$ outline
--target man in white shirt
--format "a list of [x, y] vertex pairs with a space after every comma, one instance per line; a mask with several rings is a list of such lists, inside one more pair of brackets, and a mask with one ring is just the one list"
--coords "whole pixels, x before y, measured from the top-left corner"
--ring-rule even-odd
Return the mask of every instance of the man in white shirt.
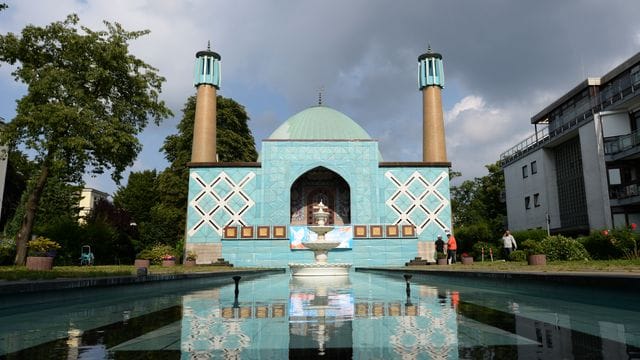
[[513, 250], [517, 250], [517, 245], [515, 239], [511, 234], [509, 230], [506, 230], [502, 237], [503, 245], [503, 256], [506, 261], [508, 261], [511, 253]]

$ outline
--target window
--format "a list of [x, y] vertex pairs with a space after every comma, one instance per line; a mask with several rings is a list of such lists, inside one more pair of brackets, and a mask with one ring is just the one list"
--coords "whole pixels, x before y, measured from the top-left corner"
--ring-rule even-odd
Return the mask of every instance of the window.
[[534, 207], [538, 207], [540, 206], [539, 197], [539, 193], [535, 193], [534, 196]]
[[528, 196], [526, 197], [525, 198], [525, 209], [530, 209], [530, 197]]
[[523, 178], [527, 178], [528, 176], [528, 167], [529, 166], [526, 165], [522, 166], [522, 176]]
[[530, 163], [531, 167], [531, 173], [532, 175], [537, 173], [537, 163], [538, 162], [534, 161]]

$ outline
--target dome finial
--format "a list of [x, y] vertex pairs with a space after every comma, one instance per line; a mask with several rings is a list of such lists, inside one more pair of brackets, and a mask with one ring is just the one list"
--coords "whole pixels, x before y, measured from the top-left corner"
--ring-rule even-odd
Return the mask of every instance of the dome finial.
[[324, 86], [321, 86], [318, 90], [318, 106], [322, 106], [323, 104], [322, 100], [322, 96], [324, 91]]
[[211, 50], [210, 47], [210, 40], [208, 40], [207, 46], [207, 50], [210, 51]]
[[428, 47], [427, 51], [428, 53], [432, 53], [432, 49], [430, 43], [428, 43]]

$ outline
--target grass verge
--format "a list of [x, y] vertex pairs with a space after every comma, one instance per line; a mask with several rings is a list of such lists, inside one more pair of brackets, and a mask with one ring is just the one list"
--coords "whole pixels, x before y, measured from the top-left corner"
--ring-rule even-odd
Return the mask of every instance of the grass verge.
[[640, 273], [640, 259], [635, 259], [631, 260], [600, 260], [578, 261], [559, 261], [549, 262], [545, 265], [537, 266], [529, 266], [526, 261], [524, 262], [487, 261], [483, 262], [474, 261], [473, 265], [463, 265], [459, 263], [448, 265], [410, 266], [411, 269], [463, 271], [492, 271], [515, 272], [607, 272], [630, 273]]
[[[23, 266], [0, 266], [0, 280], [12, 281], [27, 280], [43, 280], [52, 279], [75, 278], [109, 277], [116, 276], [130, 276], [136, 274], [136, 270], [133, 265], [106, 265], [104, 266], [54, 266], [51, 271], [36, 271], [28, 270]], [[222, 272], [236, 270], [250, 270], [250, 268], [241, 268], [217, 266], [202, 266], [186, 267], [179, 265], [172, 267], [164, 267], [157, 265], [152, 265], [149, 270], [149, 274], [175, 274], [205, 272]]]

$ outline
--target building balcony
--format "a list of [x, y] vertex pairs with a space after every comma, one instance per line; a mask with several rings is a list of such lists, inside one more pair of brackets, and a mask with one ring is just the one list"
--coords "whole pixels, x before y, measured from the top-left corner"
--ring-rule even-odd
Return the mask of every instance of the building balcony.
[[[623, 108], [629, 108], [631, 105], [636, 106], [640, 101], [640, 77], [636, 76], [632, 78], [619, 80], [616, 87], [609, 86], [604, 92], [600, 94], [599, 104], [575, 116], [565, 116], [557, 118], [553, 120], [553, 128], [548, 126], [536, 132], [500, 155], [500, 162], [503, 167], [523, 157], [529, 153], [540, 148], [551, 140], [568, 132], [592, 120], [594, 114], [604, 110], [611, 110]], [[635, 149], [640, 140], [640, 135], [634, 133], [623, 136], [618, 140], [611, 138], [609, 142], [606, 138], [605, 141], [605, 154], [609, 155], [613, 155], [621, 153], [631, 149]]]
[[611, 185], [610, 184], [609, 189], [610, 206], [622, 206], [629, 205], [640, 204], [640, 184], [636, 183], [631, 184]]
[[605, 138], [604, 141], [604, 152], [607, 161], [613, 161], [623, 159], [629, 157], [638, 157], [640, 154], [640, 130], [636, 130], [630, 134]]

